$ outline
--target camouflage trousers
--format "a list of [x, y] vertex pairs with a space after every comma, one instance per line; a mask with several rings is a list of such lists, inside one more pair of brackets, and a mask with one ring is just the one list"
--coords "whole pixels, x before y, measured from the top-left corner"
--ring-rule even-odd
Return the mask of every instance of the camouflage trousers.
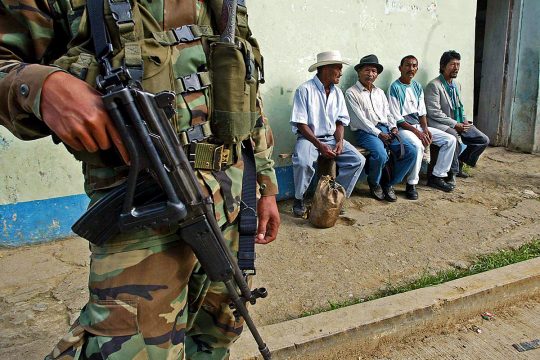
[[[73, 359], [108, 360], [148, 359], [152, 360], [171, 359], [229, 359], [229, 345], [241, 334], [243, 322], [236, 320], [229, 307], [227, 291], [223, 284], [210, 282], [189, 247], [174, 234], [162, 235], [142, 232], [123, 240], [107, 248], [92, 248], [89, 281], [90, 298], [70, 330], [46, 359], [69, 360]], [[236, 225], [227, 225], [222, 232], [233, 250], [238, 248], [238, 233]], [[148, 246], [143, 248], [139, 245], [142, 238]]]

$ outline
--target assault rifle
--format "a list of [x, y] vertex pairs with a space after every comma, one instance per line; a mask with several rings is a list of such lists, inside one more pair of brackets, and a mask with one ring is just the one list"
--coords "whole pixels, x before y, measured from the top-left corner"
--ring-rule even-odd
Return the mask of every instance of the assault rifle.
[[[119, 233], [151, 227], [178, 227], [177, 233], [192, 249], [203, 269], [211, 281], [224, 283], [230, 296], [235, 315], [243, 318], [253, 336], [264, 359], [271, 359], [270, 351], [262, 339], [246, 307], [246, 303], [255, 304], [257, 299], [267, 297], [266, 288], [250, 289], [245, 277], [228, 247], [213, 213], [211, 197], [204, 194], [169, 118], [175, 113], [175, 95], [171, 91], [154, 94], [143, 91], [139, 82], [134, 80], [126, 65], [112, 69], [109, 58], [113, 47], [108, 43], [103, 20], [98, 18], [102, 12], [97, 5], [98, 1], [91, 1], [88, 5], [96, 52], [104, 73], [97, 78], [98, 86], [104, 94], [102, 98], [106, 108], [128, 151], [131, 162], [127, 181], [96, 202], [71, 228], [75, 233], [95, 244], [101, 245]], [[225, 0], [224, 6], [230, 10], [230, 0]]]
[[[250, 290], [243, 274], [227, 246], [213, 213], [211, 198], [204, 195], [176, 134], [166, 114], [174, 112], [173, 106], [175, 97], [173, 93], [163, 92], [154, 95], [129, 85], [114, 86], [103, 98], [106, 109], [114, 122], [130, 155], [131, 164], [127, 181], [94, 204], [72, 227], [75, 233], [95, 244], [100, 245], [121, 232], [149, 227], [168, 225], [179, 225], [177, 233], [192, 249], [205, 272], [211, 281], [224, 283], [229, 293], [234, 309], [244, 320], [256, 341], [264, 359], [271, 359], [270, 352], [257, 330], [246, 308], [246, 303], [255, 304], [256, 300], [268, 296], [265, 288]], [[127, 72], [114, 74], [114, 76], [128, 76]]]

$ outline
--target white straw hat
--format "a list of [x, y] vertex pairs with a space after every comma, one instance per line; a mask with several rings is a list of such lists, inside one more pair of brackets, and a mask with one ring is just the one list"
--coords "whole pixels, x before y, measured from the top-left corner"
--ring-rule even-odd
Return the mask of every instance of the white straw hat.
[[317, 54], [317, 62], [309, 67], [308, 72], [312, 72], [321, 66], [333, 64], [344, 64], [348, 65], [348, 62], [344, 61], [339, 51], [335, 50], [331, 50], [333, 51], [328, 51]]

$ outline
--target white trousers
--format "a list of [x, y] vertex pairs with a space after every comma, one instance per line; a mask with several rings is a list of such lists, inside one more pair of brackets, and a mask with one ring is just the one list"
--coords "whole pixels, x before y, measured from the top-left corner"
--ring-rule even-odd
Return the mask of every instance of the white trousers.
[[[456, 138], [449, 134], [436, 128], [428, 127], [428, 128], [432, 135], [433, 144], [440, 147], [438, 158], [433, 170], [432, 174], [437, 177], [446, 177], [452, 164], [456, 143]], [[399, 133], [402, 137], [406, 138], [418, 149], [418, 153], [416, 161], [407, 178], [407, 184], [417, 185], [419, 181], [419, 174], [422, 163], [423, 155], [425, 148], [419, 138], [411, 131], [400, 129]], [[412, 126], [421, 131], [422, 131], [421, 125], [417, 124]]]

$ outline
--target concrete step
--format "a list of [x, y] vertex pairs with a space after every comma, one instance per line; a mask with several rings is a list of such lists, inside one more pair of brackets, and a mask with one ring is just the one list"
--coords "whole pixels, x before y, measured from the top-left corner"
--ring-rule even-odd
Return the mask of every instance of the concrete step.
[[[540, 257], [487, 272], [460, 279], [436, 286], [416, 290], [311, 316], [262, 327], [259, 331], [273, 354], [273, 359], [302, 359], [325, 358], [323, 354], [330, 354], [352, 346], [370, 351], [383, 342], [397, 341], [426, 328], [440, 328], [457, 323], [489, 309], [521, 301], [537, 296], [540, 292]], [[242, 336], [233, 346], [231, 359], [257, 359], [259, 355], [256, 344], [246, 328]]]

